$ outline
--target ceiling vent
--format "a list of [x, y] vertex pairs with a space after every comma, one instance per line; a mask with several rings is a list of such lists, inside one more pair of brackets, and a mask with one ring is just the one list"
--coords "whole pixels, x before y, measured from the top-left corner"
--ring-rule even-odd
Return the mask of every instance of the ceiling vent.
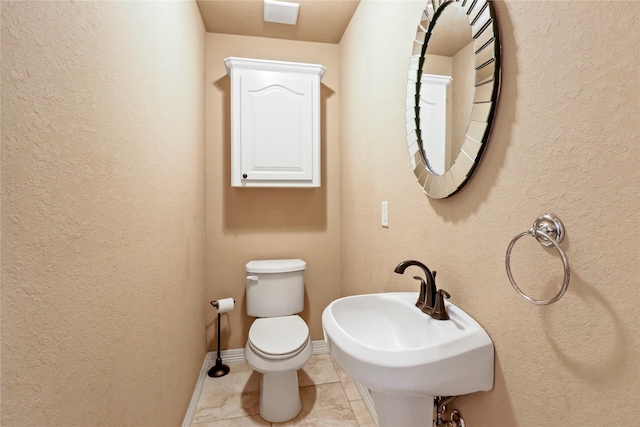
[[274, 0], [264, 0], [264, 14], [263, 18], [265, 22], [269, 22], [293, 25], [297, 24], [297, 20], [299, 8], [299, 4], [297, 3]]

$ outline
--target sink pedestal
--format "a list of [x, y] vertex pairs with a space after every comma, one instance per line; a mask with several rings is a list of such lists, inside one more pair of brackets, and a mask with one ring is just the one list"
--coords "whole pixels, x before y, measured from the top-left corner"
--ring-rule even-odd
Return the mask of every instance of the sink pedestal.
[[434, 397], [426, 395], [420, 396], [413, 396], [401, 395], [372, 391], [371, 392], [378, 421], [378, 427], [394, 427], [398, 426], [409, 427], [418, 427], [431, 426], [434, 419]]

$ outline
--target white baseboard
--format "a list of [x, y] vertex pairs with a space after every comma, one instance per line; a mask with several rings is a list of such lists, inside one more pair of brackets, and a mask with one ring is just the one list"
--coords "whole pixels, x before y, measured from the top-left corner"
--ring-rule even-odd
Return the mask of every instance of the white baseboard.
[[376, 425], [378, 425], [378, 421], [377, 416], [373, 402], [372, 396], [369, 389], [354, 381], [356, 388], [361, 396], [363, 401]]
[[206, 355], [194, 390], [190, 402], [190, 404], [183, 420], [182, 427], [190, 427], [193, 419], [206, 377], [209, 369], [215, 362], [215, 353], [208, 352]]
[[[208, 370], [216, 363], [217, 352], [208, 352], [205, 357], [197, 383], [191, 398], [190, 404], [181, 427], [190, 427], [198, 404], [204, 383], [207, 377]], [[224, 364], [235, 364], [246, 363], [244, 352], [244, 348], [237, 349], [221, 350], [221, 358]], [[317, 341], [312, 341], [313, 350], [312, 354], [314, 355], [330, 353], [327, 343], [322, 339]]]

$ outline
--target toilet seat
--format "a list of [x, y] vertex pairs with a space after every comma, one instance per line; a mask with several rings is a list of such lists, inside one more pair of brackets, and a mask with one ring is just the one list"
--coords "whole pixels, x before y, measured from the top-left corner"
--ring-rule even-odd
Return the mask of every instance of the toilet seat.
[[249, 331], [249, 335], [248, 344], [255, 353], [267, 359], [283, 359], [293, 357], [302, 351], [309, 342], [309, 332], [308, 327], [302, 318], [297, 315], [291, 315], [267, 318], [259, 318], [254, 321]]

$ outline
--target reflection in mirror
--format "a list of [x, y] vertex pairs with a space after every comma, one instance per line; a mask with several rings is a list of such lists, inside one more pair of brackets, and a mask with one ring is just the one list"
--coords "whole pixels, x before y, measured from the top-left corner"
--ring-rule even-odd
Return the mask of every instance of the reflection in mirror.
[[429, 0], [418, 28], [409, 70], [409, 79], [407, 95], [407, 139], [412, 166], [423, 191], [434, 198], [448, 197], [457, 192], [468, 180], [475, 169], [488, 139], [499, 89], [499, 46], [497, 28], [491, 5], [486, 0]]
[[434, 174], [442, 175], [449, 169], [455, 158], [452, 154], [457, 154], [461, 149], [470, 115], [474, 90], [474, 55], [472, 34], [466, 14], [458, 3], [449, 3], [449, 7], [443, 8], [437, 20], [437, 24], [431, 34], [425, 56], [419, 102], [420, 112], [420, 119], [423, 141], [429, 141], [423, 147], [427, 165]]

